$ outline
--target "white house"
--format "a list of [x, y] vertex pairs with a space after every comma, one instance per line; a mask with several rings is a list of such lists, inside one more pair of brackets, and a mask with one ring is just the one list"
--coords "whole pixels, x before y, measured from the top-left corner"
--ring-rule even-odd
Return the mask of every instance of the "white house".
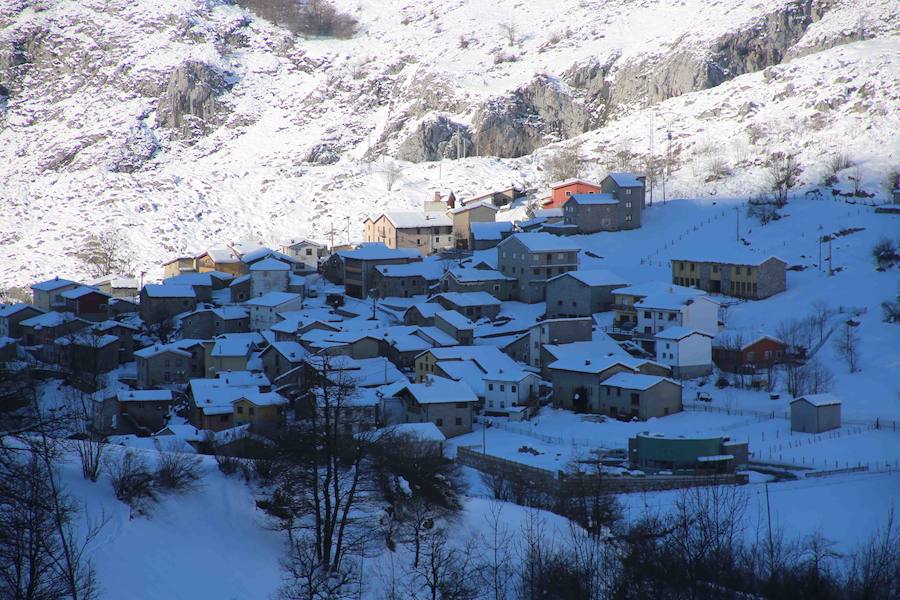
[[273, 258], [267, 258], [254, 263], [250, 266], [251, 288], [251, 298], [257, 298], [271, 292], [285, 292], [288, 288], [291, 271], [291, 266], [286, 262]]
[[652, 294], [633, 304], [637, 314], [637, 326], [634, 332], [640, 337], [651, 338], [663, 330], [676, 326], [694, 329], [715, 336], [718, 332], [718, 321], [719, 303], [706, 296], [691, 296], [675, 292]]
[[318, 268], [319, 260], [326, 255], [327, 249], [324, 245], [308, 239], [289, 239], [284, 242], [280, 248], [280, 251], [293, 259], [295, 272], [316, 272]]
[[656, 361], [670, 367], [674, 376], [678, 378], [688, 378], [699, 377], [709, 374], [712, 369], [712, 336], [705, 332], [674, 325], [656, 334]]
[[298, 310], [302, 308], [301, 296], [297, 294], [273, 291], [247, 301], [245, 305], [250, 309], [250, 329], [258, 331], [268, 329], [281, 320], [279, 313]]
[[534, 373], [519, 369], [509, 370], [501, 369], [491, 371], [484, 376], [485, 400], [484, 405], [486, 413], [507, 415], [517, 421], [527, 415], [528, 406], [537, 406], [540, 378]]

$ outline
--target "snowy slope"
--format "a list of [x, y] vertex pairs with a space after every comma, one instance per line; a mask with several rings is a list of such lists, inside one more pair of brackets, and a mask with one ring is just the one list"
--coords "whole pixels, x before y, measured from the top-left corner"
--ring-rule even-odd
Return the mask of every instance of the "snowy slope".
[[[841, 145], [862, 165], [870, 190], [883, 195], [884, 170], [897, 164], [898, 62], [898, 6], [892, 2], [839, 2], [828, 8], [781, 0], [709, 2], [494, 2], [487, 8], [476, 2], [344, 1], [337, 3], [360, 19], [362, 31], [350, 40], [302, 40], [234, 5], [196, 0], [170, 2], [75, 0], [19, 1], [0, 8], [0, 68], [20, 49], [27, 61], [6, 71], [11, 94], [0, 111], [0, 283], [19, 286], [52, 274], [81, 276], [80, 266], [67, 257], [88, 231], [114, 227], [140, 254], [136, 268], [157, 276], [161, 260], [223, 240], [256, 237], [274, 243], [287, 235], [325, 238], [333, 226], [337, 242], [359, 238], [362, 214], [387, 207], [415, 207], [436, 190], [474, 193], [515, 182], [541, 189], [549, 176], [540, 167], [554, 145], [517, 159], [473, 158], [406, 164], [394, 189], [387, 191], [381, 166], [424, 120], [440, 114], [467, 126], [488, 103], [505, 99], [541, 74], [549, 112], [559, 111], [562, 124], [575, 120], [565, 137], [581, 145], [588, 176], [604, 173], [616, 151], [626, 146], [638, 162], [649, 150], [649, 101], [664, 100], [654, 106], [654, 154], [662, 153], [666, 129], [673, 131], [673, 172], [669, 196], [746, 195], [760, 189], [761, 156], [774, 149], [800, 150], [806, 186], [821, 181], [817, 160]], [[221, 86], [204, 135], [186, 137], [163, 125], [167, 96], [186, 60], [206, 65]], [[736, 77], [719, 86], [690, 93], [693, 71], [740, 43], [749, 43], [781, 65]], [[566, 72], [592, 63], [612, 65], [604, 77], [613, 87], [607, 100], [589, 98], [592, 88], [574, 89]], [[711, 185], [703, 180], [710, 144], [728, 156], [733, 175]], [[796, 29], [798, 6], [817, 15], [805, 29]], [[515, 25], [517, 42], [511, 47], [500, 30], [503, 23]], [[582, 113], [599, 128], [576, 136]], [[494, 63], [496, 53], [515, 54], [516, 61]], [[790, 33], [794, 35], [774, 51], [769, 46]], [[647, 87], [644, 71], [661, 80]], [[859, 35], [860, 23], [866, 41], [845, 45]]]

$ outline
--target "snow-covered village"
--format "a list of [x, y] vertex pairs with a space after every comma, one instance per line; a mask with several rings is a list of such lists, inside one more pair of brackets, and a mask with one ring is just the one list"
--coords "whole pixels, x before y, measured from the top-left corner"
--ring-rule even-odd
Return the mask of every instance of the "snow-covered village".
[[0, 600], [313, 600], [900, 599], [900, 12], [895, 0], [557, 0], [451, 0], [11, 0], [0, 4]]

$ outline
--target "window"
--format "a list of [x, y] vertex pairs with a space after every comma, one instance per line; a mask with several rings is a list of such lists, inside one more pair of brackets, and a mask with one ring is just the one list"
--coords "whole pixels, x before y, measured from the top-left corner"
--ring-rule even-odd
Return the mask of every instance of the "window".
[[501, 409], [505, 408], [505, 402], [501, 401], [500, 403], [500, 407]]
[[625, 220], [627, 221], [631, 221], [632, 219], [632, 215], [628, 214], [630, 215], [626, 215]]
[[237, 406], [237, 413], [239, 414], [243, 414], [243, 406], [239, 406], [241, 405]]
[[626, 189], [625, 192], [625, 194], [630, 196], [632, 191], [631, 189]]
[[227, 414], [223, 414], [219, 416], [219, 421], [222, 422], [228, 422], [229, 418], [229, 415]]
[[255, 414], [255, 407], [252, 407], [252, 406], [248, 408], [248, 412], [251, 416]]
[[632, 208], [632, 203], [629, 201], [625, 203], [625, 207], [628, 209]]
[[311, 248], [307, 248], [305, 251], [306, 256], [311, 256], [312, 254], [312, 250]]
[[492, 383], [489, 383], [488, 385], [488, 389], [489, 391], [493, 391], [494, 387]]
[[443, 426], [443, 420], [442, 418], [438, 418], [437, 420], [436, 418], [436, 425], [439, 427]]
[[461, 409], [466, 409], [468, 406], [468, 404], [464, 402], [459, 402], [455, 404], [456, 408]]
[[514, 393], [518, 392], [517, 391], [517, 387], [516, 385], [512, 385], [511, 387], [511, 391]]
[[689, 270], [692, 272], [695, 271], [695, 264], [691, 262]]
[[644, 311], [644, 318], [647, 319], [653, 318], [652, 317], [652, 315], [650, 311]]
[[639, 406], [640, 401], [640, 397], [639, 393], [631, 393], [630, 396], [630, 402], [632, 406]]
[[455, 422], [456, 426], [462, 426], [462, 418], [460, 417], [456, 417]]
[[499, 389], [500, 387], [500, 392], [505, 392], [505, 386], [504, 384], [500, 384]]
[[539, 275], [540, 271], [540, 269], [538, 268], [533, 268], [533, 275]]

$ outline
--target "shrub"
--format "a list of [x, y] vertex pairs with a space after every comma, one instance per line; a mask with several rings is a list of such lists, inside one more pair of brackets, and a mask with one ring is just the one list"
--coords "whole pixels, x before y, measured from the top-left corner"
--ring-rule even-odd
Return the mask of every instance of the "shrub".
[[157, 497], [154, 487], [154, 476], [141, 456], [129, 450], [122, 454], [120, 460], [110, 459], [106, 461], [106, 469], [110, 477], [116, 497], [127, 504], [134, 506], [138, 504], [143, 500], [153, 500]]
[[221, 472], [226, 475], [232, 475], [236, 473], [239, 466], [240, 462], [237, 458], [233, 456], [222, 455], [216, 454], [215, 459], [218, 467]]
[[156, 483], [161, 488], [176, 491], [184, 491], [193, 487], [199, 480], [201, 476], [201, 459], [196, 455], [184, 452], [173, 452], [161, 452], [156, 474]]

